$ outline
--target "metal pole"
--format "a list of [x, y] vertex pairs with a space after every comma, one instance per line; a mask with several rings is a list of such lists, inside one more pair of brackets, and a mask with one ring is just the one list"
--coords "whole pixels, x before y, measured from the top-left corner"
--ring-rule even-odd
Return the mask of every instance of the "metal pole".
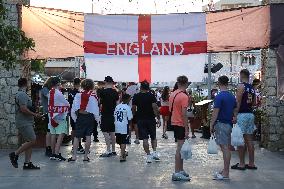
[[211, 97], [211, 91], [212, 85], [211, 87], [212, 83], [211, 84], [212, 79], [211, 68], [212, 54], [210, 53], [208, 53], [208, 80], [207, 78], [208, 82], [207, 80], [208, 86], [208, 98], [210, 101]]
[[230, 54], [230, 71], [231, 79], [230, 77], [231, 84], [233, 82], [233, 78], [232, 77], [233, 73], [233, 69], [232, 56], [232, 52], [230, 52], [229, 56]]
[[93, 14], [94, 3], [93, 5], [93, 0], [92, 1], [92, 12]]

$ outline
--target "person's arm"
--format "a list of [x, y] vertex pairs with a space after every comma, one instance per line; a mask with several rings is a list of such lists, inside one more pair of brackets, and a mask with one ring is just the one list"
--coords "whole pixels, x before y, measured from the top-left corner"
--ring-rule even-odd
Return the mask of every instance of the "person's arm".
[[161, 120], [160, 115], [159, 108], [156, 102], [154, 103], [152, 103], [152, 107], [156, 118], [157, 120], [157, 127], [159, 128], [161, 125]]
[[132, 105], [132, 111], [133, 115], [135, 115], [137, 110], [137, 106], [136, 105]]
[[100, 121], [100, 113], [99, 104], [98, 100], [94, 97], [92, 95], [93, 103], [94, 108], [95, 106], [94, 112], [94, 116], [98, 124], [99, 122], [100, 124], [101, 119]]
[[185, 130], [185, 137], [188, 138], [189, 138], [189, 127], [188, 123], [187, 108], [189, 107], [184, 107], [182, 108], [183, 122]]
[[29, 110], [27, 106], [29, 98], [28, 100], [28, 97], [24, 94], [18, 94], [20, 95], [16, 98], [16, 102], [19, 107], [19, 110], [23, 113], [27, 115], [30, 115], [36, 117], [41, 117], [41, 115], [33, 112]]
[[189, 96], [189, 107], [192, 108], [192, 98], [193, 97]]
[[215, 124], [218, 118], [218, 115], [222, 106], [222, 100], [221, 96], [217, 95], [214, 100], [214, 108], [211, 116], [210, 125], [210, 132], [213, 133], [214, 133], [215, 130], [214, 129]]
[[115, 95], [116, 103], [117, 106], [120, 102], [120, 96], [118, 92], [116, 91], [115, 90], [116, 94], [115, 93], [116, 97]]
[[210, 132], [213, 133], [214, 133], [214, 127], [217, 120], [220, 109], [218, 108], [214, 108], [213, 111], [211, 118], [210, 125]]
[[138, 96], [134, 95], [132, 101], [132, 107], [131, 107], [133, 115], [135, 115], [137, 110], [137, 97]]
[[155, 95], [151, 95], [152, 108], [155, 115], [158, 119], [160, 119], [160, 115], [159, 108], [157, 104], [157, 99]]
[[152, 107], [155, 115], [158, 119], [160, 119], [160, 115], [159, 108], [157, 104], [158, 103], [152, 103]]
[[235, 124], [237, 123], [237, 117], [238, 113], [237, 102], [235, 102], [235, 106], [233, 114], [233, 122], [232, 120], [233, 124]]
[[26, 105], [20, 105], [20, 111], [25, 114], [28, 115], [30, 115], [36, 117], [41, 117], [41, 115], [33, 112], [28, 109]]
[[127, 117], [128, 121], [131, 121], [133, 118], [133, 114], [131, 109], [129, 105], [129, 108], [127, 110]]
[[240, 106], [241, 106], [242, 98], [244, 91], [244, 86], [245, 85], [241, 84], [239, 86], [238, 84], [236, 97], [237, 103], [237, 107], [236, 111], [239, 112]]
[[183, 119], [183, 123], [185, 130], [185, 138], [188, 138], [189, 136], [189, 129], [188, 120], [187, 111], [189, 103], [189, 98], [185, 93], [182, 100], [181, 99], [182, 115]]

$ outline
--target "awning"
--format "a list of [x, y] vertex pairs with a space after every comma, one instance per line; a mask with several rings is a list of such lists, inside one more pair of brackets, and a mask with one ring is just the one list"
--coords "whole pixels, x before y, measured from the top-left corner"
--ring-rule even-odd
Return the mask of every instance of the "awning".
[[[246, 8], [242, 8], [235, 10], [220, 11], [207, 14], [208, 52], [227, 52], [257, 49], [277, 46], [284, 43], [284, 24], [283, 20], [284, 16], [284, 4], [275, 4], [271, 5]], [[78, 13], [60, 10], [44, 8], [27, 7], [23, 7], [22, 12], [22, 26], [28, 37], [33, 38], [36, 44], [35, 51], [30, 51], [25, 57], [29, 59], [34, 58], [42, 59], [47, 58], [62, 58], [79, 56], [83, 56], [84, 26], [84, 17], [83, 13]]]

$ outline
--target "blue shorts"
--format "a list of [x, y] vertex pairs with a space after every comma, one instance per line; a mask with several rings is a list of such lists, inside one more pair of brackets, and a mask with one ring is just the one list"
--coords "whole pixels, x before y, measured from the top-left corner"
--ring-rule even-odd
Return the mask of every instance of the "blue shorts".
[[219, 145], [227, 145], [231, 144], [231, 138], [232, 126], [229, 124], [218, 122], [217, 122], [214, 127], [215, 129], [215, 134], [214, 132], [216, 139], [216, 143]]
[[239, 113], [237, 117], [237, 123], [238, 125], [241, 129], [244, 135], [245, 134], [252, 135], [255, 129], [255, 118], [253, 113]]

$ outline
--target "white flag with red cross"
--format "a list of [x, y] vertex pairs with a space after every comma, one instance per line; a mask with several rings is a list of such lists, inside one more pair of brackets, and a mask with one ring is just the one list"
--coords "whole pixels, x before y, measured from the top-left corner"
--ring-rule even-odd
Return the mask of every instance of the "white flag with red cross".
[[206, 17], [205, 13], [192, 13], [190, 14], [149, 15], [101, 15], [85, 14], [85, 24], [84, 47], [87, 77], [95, 80], [102, 81], [108, 75], [113, 77], [115, 81], [135, 82], [146, 80], [150, 82], [174, 82], [179, 75], [184, 75], [188, 76], [189, 80], [195, 82], [202, 81], [207, 50]]

